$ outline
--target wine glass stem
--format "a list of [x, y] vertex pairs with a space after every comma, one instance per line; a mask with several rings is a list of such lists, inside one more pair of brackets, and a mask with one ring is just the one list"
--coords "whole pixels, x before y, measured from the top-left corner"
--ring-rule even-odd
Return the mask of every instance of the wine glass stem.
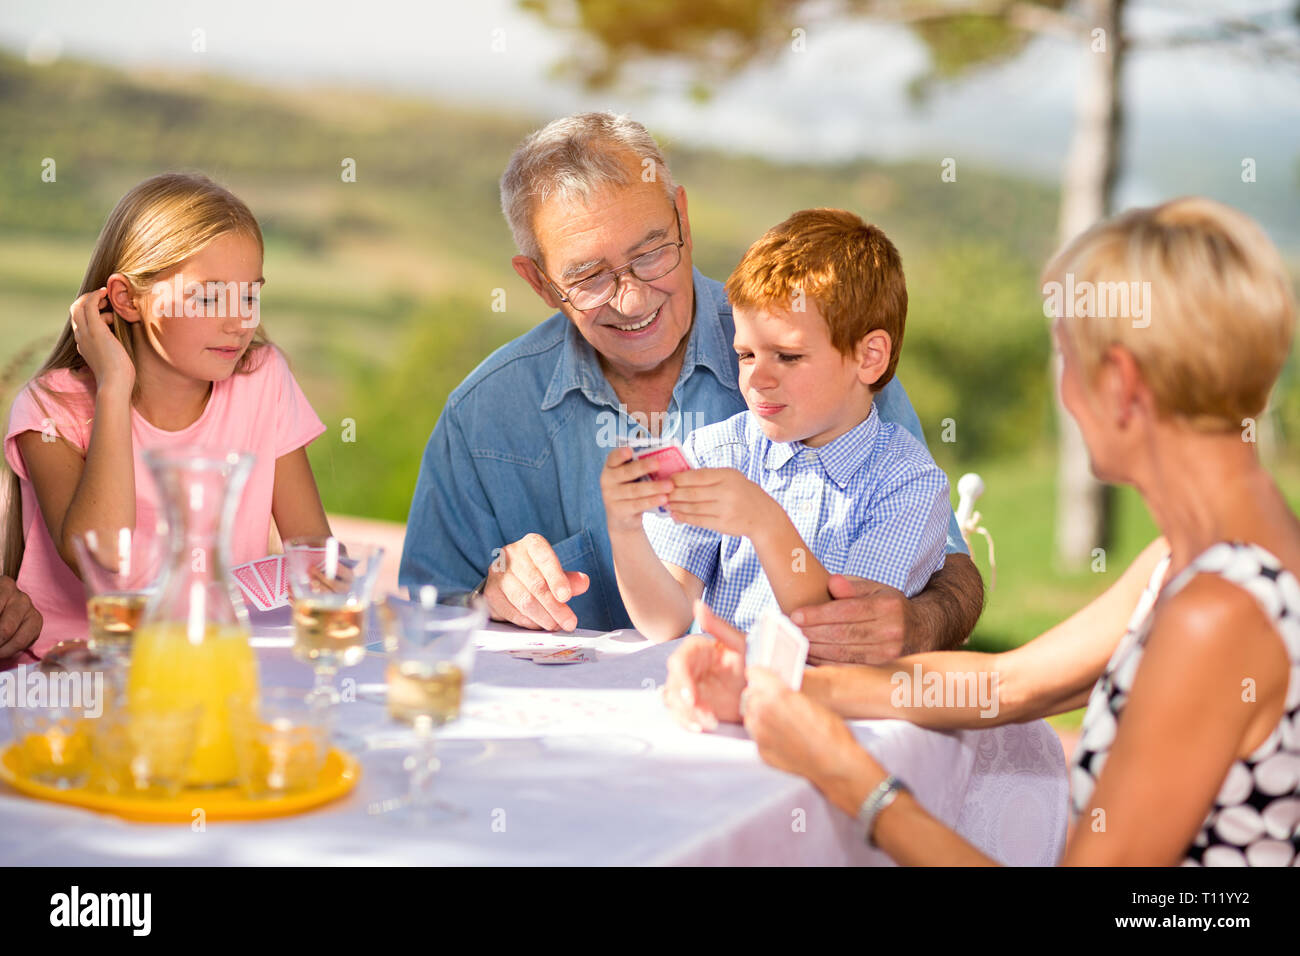
[[337, 671], [336, 667], [318, 665], [315, 669], [312, 695], [315, 699], [336, 702], [338, 698], [338, 693], [334, 685], [334, 681]]
[[435, 753], [435, 739], [432, 723], [428, 718], [420, 717], [415, 720], [415, 728], [417, 736], [418, 746], [409, 779], [409, 803], [412, 808], [418, 811], [424, 810], [433, 805], [433, 784], [437, 763]]

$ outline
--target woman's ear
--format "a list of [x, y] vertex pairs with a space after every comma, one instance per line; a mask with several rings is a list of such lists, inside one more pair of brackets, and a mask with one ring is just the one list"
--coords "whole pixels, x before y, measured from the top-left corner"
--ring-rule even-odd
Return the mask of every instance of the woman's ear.
[[134, 297], [134, 291], [129, 283], [121, 273], [114, 273], [109, 278], [106, 284], [109, 305], [118, 316], [129, 322], [137, 322], [141, 320], [142, 316]]
[[1132, 353], [1119, 346], [1112, 346], [1107, 350], [1104, 368], [1103, 386], [1107, 403], [1116, 424], [1122, 427], [1129, 425], [1134, 414], [1140, 409], [1146, 411], [1152, 411], [1152, 397], [1142, 378], [1141, 371]]
[[888, 368], [892, 350], [892, 341], [889, 333], [881, 329], [875, 329], [860, 339], [855, 348], [855, 360], [858, 366], [858, 376], [860, 381], [869, 386], [874, 386]]

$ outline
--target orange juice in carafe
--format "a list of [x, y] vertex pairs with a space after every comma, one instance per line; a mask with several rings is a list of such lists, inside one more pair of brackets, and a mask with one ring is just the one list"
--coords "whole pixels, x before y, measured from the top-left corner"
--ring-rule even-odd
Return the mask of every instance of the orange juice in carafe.
[[157, 594], [147, 607], [135, 637], [128, 679], [128, 700], [139, 695], [182, 705], [202, 704], [192, 767], [186, 781], [188, 786], [217, 787], [231, 785], [236, 779], [236, 761], [230, 723], [230, 702], [232, 695], [252, 701], [257, 698], [258, 672], [243, 604], [232, 598], [232, 586], [226, 571], [233, 520], [253, 459], [251, 455], [191, 448], [146, 450], [144, 457], [167, 505], [171, 551]]
[[219, 786], [235, 779], [236, 761], [230, 727], [229, 701], [232, 694], [255, 701], [258, 687], [257, 664], [246, 627], [207, 624], [201, 641], [191, 642], [183, 624], [164, 622], [145, 626], [136, 635], [128, 686], [128, 695], [146, 692], [150, 698], [170, 705], [203, 704], [192, 765], [186, 782], [192, 786]]

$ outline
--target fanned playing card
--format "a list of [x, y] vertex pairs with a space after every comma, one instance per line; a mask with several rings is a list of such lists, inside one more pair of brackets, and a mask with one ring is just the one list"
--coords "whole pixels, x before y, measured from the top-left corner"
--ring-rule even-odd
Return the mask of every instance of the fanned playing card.
[[754, 632], [750, 636], [747, 663], [772, 670], [793, 690], [800, 690], [809, 646], [809, 642], [796, 625], [776, 609], [770, 608], [762, 613]]
[[258, 611], [269, 611], [289, 604], [291, 596], [287, 584], [287, 574], [283, 555], [272, 555], [231, 568], [230, 572], [246, 599]]
[[235, 566], [230, 569], [230, 573], [248, 603], [258, 610], [269, 610], [271, 606], [271, 598], [266, 592], [251, 562], [246, 564]]

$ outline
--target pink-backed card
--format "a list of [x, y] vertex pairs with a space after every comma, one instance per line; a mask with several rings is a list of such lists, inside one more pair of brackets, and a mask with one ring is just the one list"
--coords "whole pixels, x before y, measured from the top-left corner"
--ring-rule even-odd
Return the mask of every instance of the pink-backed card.
[[230, 568], [230, 572], [245, 597], [259, 610], [265, 611], [271, 608], [271, 598], [265, 591], [251, 563]]
[[281, 556], [271, 556], [251, 562], [267, 594], [274, 602], [279, 599], [280, 567], [282, 560]]

